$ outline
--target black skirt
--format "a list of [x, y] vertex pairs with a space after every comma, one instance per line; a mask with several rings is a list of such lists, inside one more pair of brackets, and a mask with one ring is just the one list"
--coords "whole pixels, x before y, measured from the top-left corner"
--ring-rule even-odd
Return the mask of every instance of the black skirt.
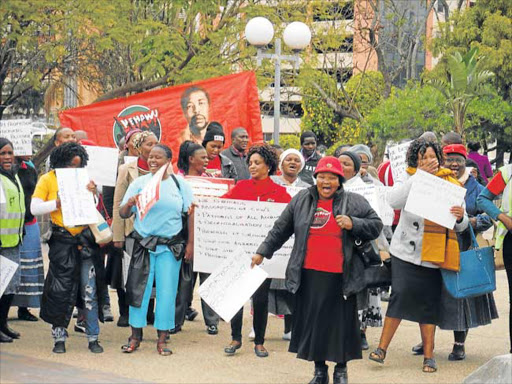
[[102, 251], [108, 255], [107, 260], [105, 274], [106, 272], [106, 284], [110, 285], [114, 289], [120, 289], [124, 290], [124, 282], [123, 278], [122, 267], [123, 249], [115, 248], [111, 242], [107, 247], [102, 248]]
[[289, 352], [297, 353], [298, 358], [310, 361], [320, 361], [345, 362], [362, 358], [360, 334], [356, 300], [356, 296], [350, 296], [345, 300], [342, 293], [343, 274], [323, 272], [312, 270], [302, 269], [300, 288], [295, 296], [295, 303], [293, 317], [292, 336], [289, 348]]
[[392, 256], [392, 290], [386, 316], [406, 320], [423, 324], [439, 324], [441, 305], [441, 298], [442, 278], [439, 269], [425, 267], [406, 262], [396, 257]]

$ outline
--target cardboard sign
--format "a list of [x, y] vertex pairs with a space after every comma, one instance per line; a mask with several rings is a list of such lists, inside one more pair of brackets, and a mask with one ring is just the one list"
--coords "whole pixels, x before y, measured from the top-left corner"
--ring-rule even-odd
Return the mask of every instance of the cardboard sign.
[[161, 167], [158, 172], [154, 174], [150, 181], [144, 188], [138, 196], [137, 194], [137, 202], [136, 204], [139, 215], [139, 219], [142, 221], [149, 211], [156, 203], [160, 197], [160, 185], [163, 177], [168, 168], [169, 164]]
[[15, 156], [25, 156], [32, 155], [32, 134], [31, 119], [22, 119], [18, 120], [0, 120], [0, 137], [6, 138], [12, 142]]
[[106, 186], [115, 186], [116, 184], [118, 163], [118, 150], [114, 148], [93, 146], [84, 146], [89, 156], [89, 159], [86, 168], [88, 171], [90, 179], [94, 181], [97, 185]]
[[185, 178], [191, 187], [195, 197], [218, 197], [222, 196], [228, 192], [234, 187], [235, 183], [236, 182], [232, 179], [205, 177], [189, 176], [185, 176]]
[[406, 161], [406, 157], [408, 149], [412, 141], [410, 141], [395, 145], [389, 147], [388, 151], [389, 155], [391, 169], [394, 183], [403, 182], [406, 178], [406, 170], [407, 166]]

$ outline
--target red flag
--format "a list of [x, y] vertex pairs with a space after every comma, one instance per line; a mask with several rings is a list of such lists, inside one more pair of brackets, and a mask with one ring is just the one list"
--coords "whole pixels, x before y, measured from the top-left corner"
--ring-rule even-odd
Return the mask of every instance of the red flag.
[[152, 130], [162, 143], [169, 145], [173, 152], [173, 162], [176, 162], [180, 144], [186, 139], [191, 139], [201, 144], [208, 122], [217, 121], [222, 125], [226, 136], [226, 148], [231, 144], [231, 131], [240, 126], [248, 131], [251, 142], [262, 142], [263, 137], [256, 79], [254, 72], [244, 72], [235, 74], [177, 86], [151, 91], [62, 111], [59, 115], [61, 126], [69, 127], [73, 129], [86, 131], [89, 139], [94, 141], [97, 145], [114, 147], [132, 129]]

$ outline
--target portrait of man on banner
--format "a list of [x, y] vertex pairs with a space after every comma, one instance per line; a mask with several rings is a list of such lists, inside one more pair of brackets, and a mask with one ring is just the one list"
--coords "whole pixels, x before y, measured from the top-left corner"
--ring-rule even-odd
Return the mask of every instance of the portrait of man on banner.
[[203, 141], [207, 127], [210, 121], [210, 97], [208, 93], [204, 88], [197, 86], [193, 86], [186, 89], [181, 96], [181, 107], [187, 122], [187, 127], [183, 132], [181, 141], [191, 140], [201, 145]]

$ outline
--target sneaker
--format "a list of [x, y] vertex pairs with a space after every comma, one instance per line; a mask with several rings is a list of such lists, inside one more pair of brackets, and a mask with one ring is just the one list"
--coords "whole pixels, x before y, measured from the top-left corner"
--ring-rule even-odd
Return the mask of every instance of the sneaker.
[[114, 321], [114, 317], [112, 313], [110, 305], [104, 305], [103, 308], [103, 313], [104, 321], [107, 322], [112, 322]]
[[211, 325], [207, 327], [206, 330], [209, 335], [217, 335], [218, 333], [218, 327], [215, 325]]
[[55, 342], [54, 347], [52, 351], [54, 353], [61, 354], [66, 352], [65, 343], [64, 341], [57, 341], [59, 342]]
[[117, 326], [120, 327], [129, 327], [129, 321], [128, 316], [120, 316], [117, 322]]
[[38, 320], [39, 319], [35, 316], [26, 308], [20, 307], [22, 308], [18, 308], [18, 319], [20, 320], [33, 322], [37, 322]]
[[190, 307], [186, 310], [185, 319], [188, 321], [192, 321], [197, 317], [198, 313], [194, 308]]
[[390, 298], [390, 293], [387, 291], [383, 291], [380, 293], [381, 299], [381, 300], [385, 302], [389, 302]]
[[89, 350], [93, 353], [103, 353], [103, 347], [100, 345], [99, 344], [98, 340], [94, 340], [96, 341], [89, 342], [88, 346]]
[[75, 324], [74, 328], [75, 332], [82, 333], [86, 333], [86, 325], [85, 320], [81, 320], [83, 321], [77, 321]]
[[251, 330], [251, 331], [248, 336], [249, 340], [252, 341], [255, 339], [255, 332], [253, 327]]
[[285, 333], [283, 334], [282, 339], [285, 340], [290, 341], [291, 339], [291, 331], [287, 333]]

